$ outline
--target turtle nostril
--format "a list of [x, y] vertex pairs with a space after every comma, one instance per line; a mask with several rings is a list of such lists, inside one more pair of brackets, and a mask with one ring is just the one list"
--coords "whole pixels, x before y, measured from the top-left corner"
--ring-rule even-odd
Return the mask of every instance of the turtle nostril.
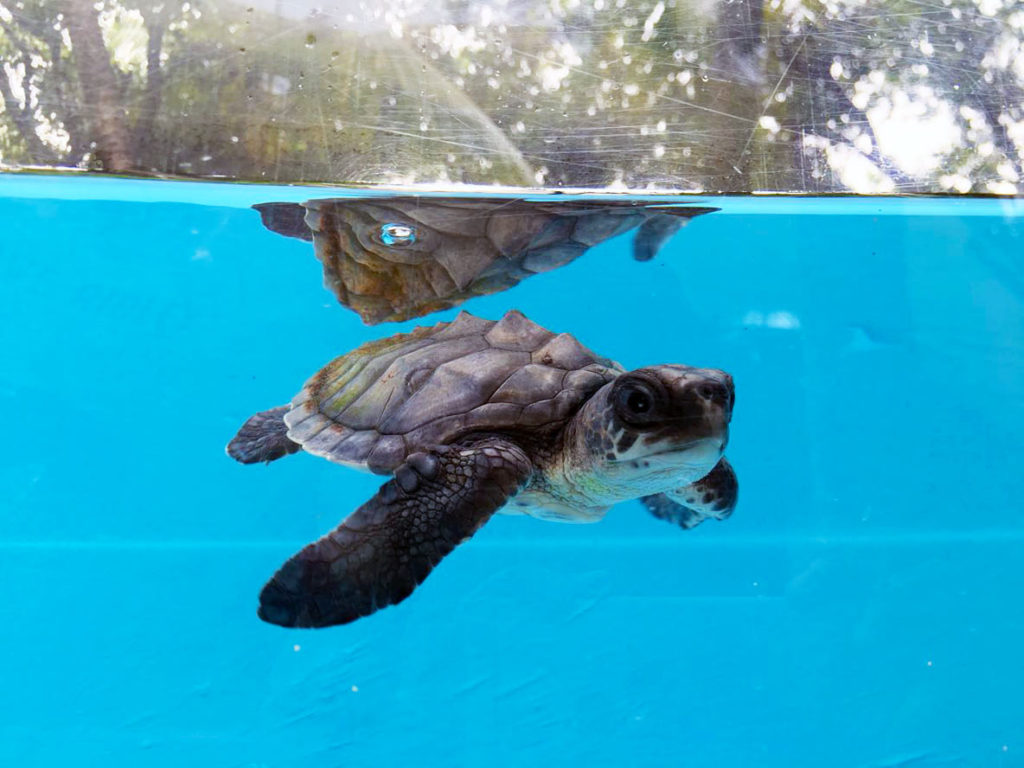
[[697, 386], [697, 394], [703, 399], [724, 407], [728, 405], [730, 400], [729, 389], [724, 385], [717, 382], [706, 381]]

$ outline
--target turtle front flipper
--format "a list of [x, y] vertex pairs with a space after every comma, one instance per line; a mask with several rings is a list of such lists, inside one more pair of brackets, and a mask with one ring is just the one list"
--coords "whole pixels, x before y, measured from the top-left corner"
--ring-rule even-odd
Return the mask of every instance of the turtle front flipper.
[[300, 551], [282, 566], [261, 592], [259, 616], [267, 622], [288, 627], [322, 627], [347, 623], [404, 599], [455, 546], [472, 536], [486, 521], [526, 484], [534, 468], [520, 447], [497, 437], [474, 442], [443, 447], [429, 453], [413, 453], [374, 497], [349, 516], [336, 530]]
[[735, 472], [724, 456], [705, 477], [691, 484], [666, 493], [643, 497], [641, 501], [656, 517], [676, 524], [685, 529], [693, 528], [708, 518], [723, 520], [731, 515], [737, 503], [738, 495], [738, 482]]
[[680, 206], [655, 209], [665, 211], [650, 216], [639, 227], [634, 238], [633, 254], [636, 261], [650, 261], [668, 241], [694, 217], [704, 214], [718, 211], [718, 208]]
[[288, 428], [284, 420], [284, 415], [290, 410], [290, 406], [286, 405], [258, 413], [250, 417], [227, 446], [227, 453], [233, 458], [242, 463], [269, 462], [300, 450], [301, 445], [289, 439], [287, 435]]
[[634, 258], [638, 261], [649, 261], [656, 255], [663, 245], [687, 223], [687, 219], [662, 214], [650, 217], [639, 227], [634, 238]]

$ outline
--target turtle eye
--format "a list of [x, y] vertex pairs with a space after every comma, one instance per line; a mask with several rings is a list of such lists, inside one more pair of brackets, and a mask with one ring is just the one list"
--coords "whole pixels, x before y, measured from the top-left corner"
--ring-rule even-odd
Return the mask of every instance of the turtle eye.
[[629, 383], [620, 389], [614, 399], [616, 412], [621, 419], [627, 423], [639, 425], [648, 420], [655, 408], [655, 399], [654, 394], [646, 385], [639, 383]]
[[634, 391], [629, 393], [626, 402], [627, 408], [633, 413], [638, 414], [643, 414], [649, 411], [652, 404], [648, 395], [639, 391]]

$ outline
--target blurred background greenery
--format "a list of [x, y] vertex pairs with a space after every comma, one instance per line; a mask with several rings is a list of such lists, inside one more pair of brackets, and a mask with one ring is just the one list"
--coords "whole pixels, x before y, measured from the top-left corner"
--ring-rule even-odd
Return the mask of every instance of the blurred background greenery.
[[539, 0], [354, 2], [191, 0], [0, 0], [0, 163], [5, 168], [52, 167], [274, 182], [495, 184], [555, 187], [650, 188], [737, 193], [757, 191], [1019, 193], [1024, 153], [1024, 6], [1017, 0], [719, 0]]

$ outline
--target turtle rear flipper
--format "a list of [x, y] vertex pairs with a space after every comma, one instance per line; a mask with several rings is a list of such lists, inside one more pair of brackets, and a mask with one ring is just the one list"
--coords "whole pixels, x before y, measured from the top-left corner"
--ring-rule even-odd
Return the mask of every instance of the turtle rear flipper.
[[336, 530], [303, 549], [282, 566], [261, 591], [259, 617], [268, 622], [288, 627], [319, 627], [344, 624], [403, 600], [455, 546], [469, 538], [528, 481], [534, 467], [520, 447], [499, 438], [490, 438], [472, 443], [442, 447], [430, 453], [414, 453], [396, 470], [394, 478], [385, 483], [374, 497], [349, 516]]
[[643, 497], [641, 501], [656, 517], [676, 524], [685, 529], [693, 528], [708, 518], [723, 520], [732, 514], [738, 499], [738, 482], [735, 472], [724, 456], [705, 477], [691, 484], [670, 492]]
[[289, 439], [287, 435], [288, 428], [284, 420], [284, 416], [291, 408], [286, 405], [258, 413], [249, 418], [227, 446], [227, 453], [233, 458], [242, 463], [269, 462], [300, 450], [302, 445]]

